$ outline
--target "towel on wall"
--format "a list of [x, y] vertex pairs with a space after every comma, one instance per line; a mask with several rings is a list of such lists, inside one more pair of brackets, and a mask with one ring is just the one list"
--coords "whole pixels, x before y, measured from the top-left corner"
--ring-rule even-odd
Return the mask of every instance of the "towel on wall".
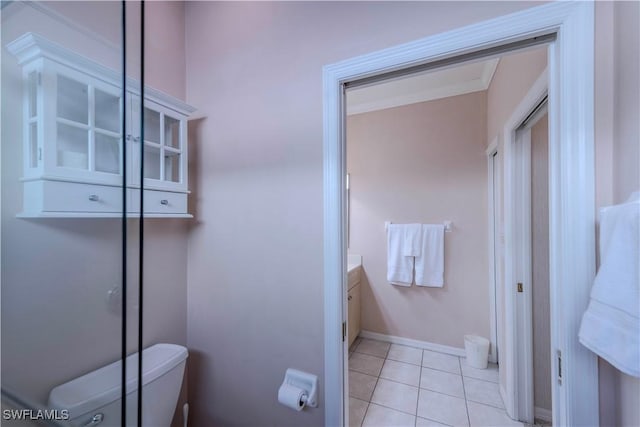
[[420, 286], [439, 287], [443, 287], [444, 279], [444, 225], [440, 224], [422, 224], [422, 247], [420, 256], [417, 256], [415, 260], [416, 280], [416, 285]]
[[639, 260], [640, 206], [639, 193], [635, 193], [626, 203], [601, 209], [600, 240], [599, 244], [601, 264], [593, 284], [590, 303], [583, 316], [578, 338], [582, 344], [623, 372], [636, 377], [640, 377], [640, 289]]
[[422, 224], [400, 224], [404, 231], [403, 244], [403, 255], [415, 257], [421, 255], [422, 243]]
[[414, 256], [405, 256], [405, 248], [411, 250], [413, 244], [405, 245], [405, 237], [410, 236], [406, 229], [413, 224], [389, 224], [387, 231], [387, 280], [392, 284], [402, 286], [411, 286], [413, 279]]

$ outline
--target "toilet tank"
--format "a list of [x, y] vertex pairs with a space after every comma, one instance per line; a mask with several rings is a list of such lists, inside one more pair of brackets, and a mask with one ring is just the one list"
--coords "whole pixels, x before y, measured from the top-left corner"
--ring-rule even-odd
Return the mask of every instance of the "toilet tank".
[[[104, 427], [109, 426], [121, 426], [121, 373], [122, 362], [119, 360], [54, 388], [50, 393], [48, 404], [51, 409], [68, 409], [71, 424], [79, 426], [87, 425]], [[156, 344], [143, 350], [142, 355], [142, 385], [142, 426], [168, 427], [171, 423], [182, 384], [185, 364], [188, 353], [185, 347], [172, 344]], [[138, 352], [126, 357], [126, 419], [126, 426], [136, 426], [137, 410], [137, 400]]]

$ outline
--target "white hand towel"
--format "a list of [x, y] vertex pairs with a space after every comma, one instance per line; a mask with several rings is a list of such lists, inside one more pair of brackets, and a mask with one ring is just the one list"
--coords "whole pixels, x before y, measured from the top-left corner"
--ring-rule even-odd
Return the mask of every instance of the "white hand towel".
[[389, 224], [387, 231], [387, 279], [391, 284], [403, 286], [410, 286], [413, 281], [413, 270], [414, 260], [413, 256], [404, 256], [405, 228], [406, 224]]
[[420, 286], [439, 287], [443, 287], [444, 267], [444, 225], [440, 224], [422, 224], [422, 248], [420, 256], [416, 257], [415, 263], [416, 275], [416, 285]]
[[601, 265], [594, 281], [589, 305], [583, 316], [578, 338], [582, 344], [623, 372], [636, 377], [640, 377], [640, 286], [639, 263], [640, 203], [636, 199], [623, 204], [601, 209], [600, 234], [600, 245]]
[[401, 226], [404, 230], [403, 253], [404, 256], [418, 256], [421, 254], [422, 240], [422, 224], [402, 224]]

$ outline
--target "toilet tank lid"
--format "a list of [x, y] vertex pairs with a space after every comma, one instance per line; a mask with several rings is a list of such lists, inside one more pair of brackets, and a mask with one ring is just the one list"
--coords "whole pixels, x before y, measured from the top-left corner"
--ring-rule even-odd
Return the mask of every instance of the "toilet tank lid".
[[[122, 364], [120, 360], [110, 364], [60, 385], [51, 390], [49, 397], [49, 407], [69, 410], [69, 415], [71, 419], [118, 400], [121, 396], [121, 368]], [[187, 358], [188, 354], [187, 349], [181, 345], [159, 343], [144, 349], [142, 353], [142, 364], [143, 368], [142, 383], [146, 385], [171, 370]], [[127, 394], [137, 391], [138, 359], [137, 352], [126, 357], [126, 390]]]

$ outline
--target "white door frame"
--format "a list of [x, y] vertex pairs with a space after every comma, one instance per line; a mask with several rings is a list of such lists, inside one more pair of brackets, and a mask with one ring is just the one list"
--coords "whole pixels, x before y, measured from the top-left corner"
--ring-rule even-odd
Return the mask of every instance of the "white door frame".
[[[346, 316], [346, 291], [345, 186], [346, 166], [344, 127], [344, 84], [367, 77], [466, 54], [555, 32], [557, 38], [549, 47], [549, 95], [550, 251], [551, 349], [562, 353], [562, 385], [555, 380], [552, 387], [553, 425], [587, 426], [599, 424], [597, 357], [578, 343], [578, 330], [581, 317], [588, 303], [590, 290], [595, 273], [595, 232], [594, 99], [594, 4], [590, 2], [553, 2], [465, 27], [325, 66], [323, 70], [324, 232], [324, 285], [325, 381], [324, 385], [325, 425], [344, 426], [347, 352], [342, 331]], [[551, 372], [556, 379], [559, 368], [554, 364]]]

